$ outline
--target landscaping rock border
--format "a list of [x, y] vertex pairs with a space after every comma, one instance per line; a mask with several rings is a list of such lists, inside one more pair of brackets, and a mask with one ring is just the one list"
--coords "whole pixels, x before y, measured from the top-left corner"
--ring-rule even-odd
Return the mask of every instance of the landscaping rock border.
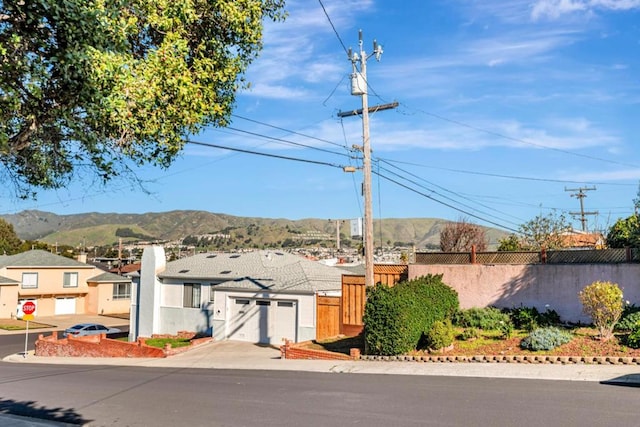
[[512, 356], [498, 355], [478, 355], [474, 356], [446, 355], [434, 355], [412, 356], [403, 355], [395, 356], [382, 356], [360, 355], [359, 360], [368, 361], [408, 361], [432, 363], [510, 363], [537, 364], [587, 364], [592, 365], [596, 364], [603, 365], [640, 365], [640, 357], [624, 357], [604, 356], [592, 357], [570, 356], [528, 355], [516, 355]]

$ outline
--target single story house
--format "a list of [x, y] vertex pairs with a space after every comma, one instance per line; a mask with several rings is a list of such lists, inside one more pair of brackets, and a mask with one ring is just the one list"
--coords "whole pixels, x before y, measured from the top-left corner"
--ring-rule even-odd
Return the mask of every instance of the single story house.
[[204, 253], [166, 263], [164, 251], [162, 247], [149, 247], [143, 251], [140, 285], [132, 298], [130, 336], [132, 340], [154, 334], [174, 334], [182, 330], [209, 334], [219, 340], [234, 340], [279, 345], [286, 339], [297, 342], [316, 338], [316, 300], [318, 296], [340, 296], [342, 275], [349, 272], [284, 252], [267, 250], [237, 253]]
[[75, 314], [113, 314], [128, 313], [130, 307], [131, 279], [104, 271], [94, 266], [42, 250], [33, 250], [9, 256], [0, 256], [0, 318], [22, 317], [19, 309], [26, 300], [36, 302], [36, 316], [49, 316]]

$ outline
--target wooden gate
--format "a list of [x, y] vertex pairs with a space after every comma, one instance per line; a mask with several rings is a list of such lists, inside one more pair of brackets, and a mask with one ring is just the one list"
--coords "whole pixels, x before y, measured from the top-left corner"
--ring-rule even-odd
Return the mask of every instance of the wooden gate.
[[[354, 276], [344, 275], [342, 278], [342, 334], [349, 336], [357, 336], [363, 331], [364, 327], [363, 319], [366, 299], [366, 288], [364, 276]], [[407, 279], [408, 269], [408, 265], [392, 265], [376, 264], [374, 267], [374, 282], [392, 286], [399, 282]]]
[[341, 334], [340, 313], [341, 315], [341, 298], [339, 297], [317, 296], [317, 307], [316, 340], [321, 340], [323, 339], [337, 336]]

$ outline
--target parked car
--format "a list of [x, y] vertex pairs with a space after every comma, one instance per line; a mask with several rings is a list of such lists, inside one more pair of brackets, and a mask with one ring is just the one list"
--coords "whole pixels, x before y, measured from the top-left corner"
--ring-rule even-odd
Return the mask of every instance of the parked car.
[[102, 333], [107, 334], [119, 333], [122, 331], [117, 328], [109, 328], [101, 324], [91, 323], [83, 323], [81, 324], [77, 324], [65, 330], [63, 335], [66, 337], [69, 335], [78, 336], [82, 336], [102, 334]]

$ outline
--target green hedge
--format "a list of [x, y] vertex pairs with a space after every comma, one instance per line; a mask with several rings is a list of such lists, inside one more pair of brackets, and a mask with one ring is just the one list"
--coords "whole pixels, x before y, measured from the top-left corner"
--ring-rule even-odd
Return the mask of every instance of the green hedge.
[[392, 287], [380, 284], [367, 290], [367, 300], [363, 319], [365, 327], [365, 345], [367, 354], [390, 355], [403, 354], [415, 349], [423, 343], [426, 335], [436, 321], [448, 320], [459, 308], [459, 302], [457, 292], [442, 282], [442, 275], [430, 275], [399, 283]]

